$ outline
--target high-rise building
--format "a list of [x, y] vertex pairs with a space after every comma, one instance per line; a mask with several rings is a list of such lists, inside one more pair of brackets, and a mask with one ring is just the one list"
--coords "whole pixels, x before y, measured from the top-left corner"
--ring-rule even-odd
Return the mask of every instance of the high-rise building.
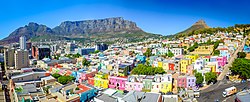
[[33, 58], [40, 60], [41, 60], [46, 57], [47, 58], [51, 58], [51, 51], [49, 46], [43, 46], [35, 47], [37, 46], [32, 46], [32, 54]]
[[68, 54], [73, 54], [75, 52], [76, 46], [74, 43], [67, 43], [65, 53]]
[[26, 48], [26, 37], [25, 36], [21, 36], [19, 41], [20, 47], [20, 49], [25, 50]]
[[15, 69], [21, 69], [22, 68], [29, 67], [29, 62], [28, 51], [26, 50], [19, 49], [17, 51], [16, 50], [14, 55], [15, 61]]
[[4, 66], [6, 70], [10, 68], [10, 67], [14, 67], [15, 63], [14, 61], [14, 57], [15, 49], [13, 48], [5, 48], [4, 51]]
[[60, 47], [56, 44], [52, 45], [51, 46], [51, 51], [54, 53], [56, 53], [59, 48]]
[[103, 43], [99, 44], [96, 44], [95, 49], [95, 50], [104, 51], [108, 49], [108, 45]]

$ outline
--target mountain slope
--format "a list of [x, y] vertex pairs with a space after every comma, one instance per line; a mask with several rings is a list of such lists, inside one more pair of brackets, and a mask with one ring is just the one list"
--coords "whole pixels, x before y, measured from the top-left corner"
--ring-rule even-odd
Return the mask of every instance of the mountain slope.
[[30, 23], [29, 24], [24, 26], [25, 27], [20, 27], [13, 32], [7, 37], [2, 40], [1, 39], [1, 43], [12, 43], [17, 42], [19, 41], [19, 37], [24, 36], [28, 39], [33, 38], [31, 37], [42, 35], [53, 34], [53, 33], [52, 29], [44, 25], [40, 25], [36, 23], [32, 22]]
[[192, 26], [185, 30], [176, 34], [178, 36], [184, 36], [189, 33], [193, 32], [193, 31], [207, 28], [210, 28], [205, 22], [204, 20], [200, 20], [198, 21], [192, 25]]
[[[13, 32], [7, 37], [0, 41], [0, 44], [6, 44], [11, 43], [18, 42], [20, 36], [26, 36], [27, 39], [30, 39], [34, 41], [39, 41], [42, 39], [52, 40], [65, 39], [83, 38], [83, 39], [91, 41], [101, 41], [99, 40], [106, 41], [111, 41], [109, 40], [116, 41], [125, 38], [125, 40], [132, 39], [136, 39], [140, 38], [142, 39], [148, 37], [158, 37], [159, 35], [150, 34], [145, 32], [138, 27], [137, 27], [136, 23], [128, 20], [125, 20], [121, 17], [115, 17], [113, 18], [99, 19], [95, 20], [73, 21], [67, 21], [63, 22], [58, 26], [52, 29], [44, 25], [40, 25], [36, 23], [28, 23], [30, 24], [24, 26], [17, 29]], [[115, 40], [113, 38], [120, 38]]]

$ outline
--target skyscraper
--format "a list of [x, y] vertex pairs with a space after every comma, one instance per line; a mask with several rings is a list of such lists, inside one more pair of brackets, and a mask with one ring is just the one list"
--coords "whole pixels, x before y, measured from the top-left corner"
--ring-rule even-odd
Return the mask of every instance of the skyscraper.
[[19, 41], [20, 47], [20, 49], [25, 50], [26, 48], [26, 37], [25, 36], [21, 36]]
[[19, 69], [27, 67], [29, 67], [29, 62], [28, 51], [26, 50], [22, 50], [20, 49], [16, 51], [15, 52], [14, 56], [15, 60], [15, 69]]

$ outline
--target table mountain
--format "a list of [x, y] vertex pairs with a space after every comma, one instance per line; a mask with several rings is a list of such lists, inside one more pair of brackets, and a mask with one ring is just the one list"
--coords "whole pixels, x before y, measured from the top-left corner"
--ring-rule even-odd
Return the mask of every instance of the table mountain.
[[86, 34], [103, 33], [108, 33], [123, 32], [123, 31], [127, 32], [142, 31], [139, 27], [136, 26], [136, 23], [135, 23], [131, 21], [125, 20], [121, 17], [115, 17], [117, 18], [112, 18], [102, 19], [94, 20], [76, 21], [66, 21], [62, 23], [58, 26], [53, 29], [53, 31], [57, 34]]

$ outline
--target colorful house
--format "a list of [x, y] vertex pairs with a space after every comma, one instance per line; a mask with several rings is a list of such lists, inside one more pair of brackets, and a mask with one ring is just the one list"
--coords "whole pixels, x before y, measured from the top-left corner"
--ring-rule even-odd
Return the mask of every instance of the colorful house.
[[220, 56], [224, 56], [222, 57], [226, 56], [227, 58], [227, 60], [231, 57], [228, 49], [226, 48], [217, 49], [220, 51]]
[[146, 76], [144, 80], [143, 78], [143, 87], [142, 91], [145, 92], [151, 92], [152, 87], [152, 83], [154, 80], [154, 76]]
[[191, 64], [187, 66], [187, 73], [185, 74], [189, 75], [193, 75], [194, 73], [193, 74], [194, 68], [194, 64]]
[[186, 55], [185, 58], [190, 59], [191, 59], [192, 62], [195, 62], [198, 58], [199, 57], [196, 53], [195, 55]]
[[162, 69], [163, 65], [163, 62], [159, 61], [158, 63], [158, 67], [161, 67]]
[[121, 90], [125, 90], [125, 82], [127, 81], [127, 77], [122, 77], [110, 76], [109, 79], [109, 88], [111, 88]]
[[168, 62], [164, 61], [162, 67], [165, 72], [167, 72], [169, 70], [168, 66]]
[[206, 61], [204, 62], [210, 62], [210, 60], [211, 56], [206, 56], [202, 58]]
[[76, 90], [76, 92], [80, 97], [80, 102], [85, 102], [90, 99], [91, 99], [97, 95], [95, 93], [98, 91], [94, 89], [85, 85], [81, 84], [78, 85], [79, 90]]
[[210, 62], [216, 62], [217, 61], [217, 57], [219, 56], [211, 56], [210, 58]]
[[198, 70], [196, 71], [201, 70], [204, 68], [205, 64], [205, 60], [201, 58], [199, 59], [197, 59], [194, 64], [194, 70]]
[[99, 74], [95, 74], [94, 81], [94, 86], [100, 88], [108, 88], [109, 81], [108, 78], [108, 74], [98, 73]]
[[168, 63], [168, 67], [170, 71], [171, 70], [174, 71], [175, 69], [175, 64], [173, 63]]
[[187, 71], [187, 66], [192, 63], [191, 60], [192, 59], [182, 59], [180, 62], [180, 67], [181, 73], [186, 73]]
[[125, 82], [126, 86], [125, 84], [125, 90], [130, 91], [134, 90], [137, 91], [142, 91], [143, 85], [143, 83], [142, 82], [145, 77], [146, 76], [140, 75], [141, 76], [135, 75], [131, 76], [128, 76], [128, 81]]
[[227, 57], [225, 56], [221, 57], [217, 57], [218, 65], [219, 67], [223, 67], [227, 62]]
[[196, 49], [195, 50], [195, 51], [189, 53], [191, 54], [195, 54], [203, 56], [207, 56], [212, 54], [213, 53], [213, 49], [214, 49], [213, 45], [208, 45], [210, 46], [200, 46]]
[[177, 79], [177, 87], [186, 88], [187, 88], [187, 80], [186, 76], [179, 76]]
[[187, 76], [186, 79], [187, 84], [187, 88], [191, 89], [195, 87], [196, 85], [196, 77], [192, 76]]
[[152, 83], [152, 87], [151, 92], [158, 92], [156, 93], [161, 92], [163, 93], [172, 92], [172, 74], [165, 74], [163, 75], [155, 75], [154, 80]]

